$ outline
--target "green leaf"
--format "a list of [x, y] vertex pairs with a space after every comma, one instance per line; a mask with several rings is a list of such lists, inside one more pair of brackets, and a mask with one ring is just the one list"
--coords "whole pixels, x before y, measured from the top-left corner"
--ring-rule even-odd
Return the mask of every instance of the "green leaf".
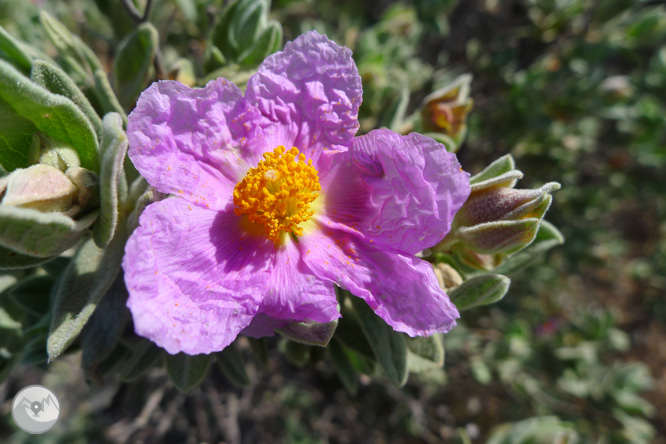
[[410, 99], [410, 90], [408, 82], [406, 80], [399, 88], [397, 99], [393, 100], [391, 106], [385, 112], [382, 118], [382, 121], [387, 123], [387, 127], [391, 130], [399, 133], [405, 124], [405, 118]]
[[428, 337], [417, 337], [413, 338], [409, 337], [405, 338], [408, 350], [408, 367], [410, 372], [419, 373], [442, 367], [444, 363], [444, 349], [441, 336], [438, 333]]
[[291, 363], [299, 367], [303, 367], [309, 363], [311, 358], [311, 346], [301, 343], [288, 340], [283, 340], [280, 344], [280, 349]]
[[128, 146], [127, 137], [122, 127], [122, 119], [118, 113], [109, 113], [104, 118], [104, 127], [102, 135], [101, 152], [100, 189], [100, 216], [93, 227], [93, 237], [97, 245], [101, 248], [106, 247], [113, 237], [118, 223], [119, 211], [119, 201], [118, 188], [123, 171], [123, 164]]
[[61, 63], [67, 72], [72, 76], [76, 77], [77, 82], [82, 83], [89, 77], [90, 68], [87, 59], [82, 50], [84, 45], [80, 39], [69, 31], [63, 24], [51, 16], [44, 9], [40, 13], [40, 21], [49, 39], [53, 45], [58, 51], [61, 57]]
[[59, 213], [43, 213], [33, 209], [4, 206], [0, 206], [0, 245], [25, 255], [46, 258], [56, 256], [75, 245], [85, 233], [86, 229], [93, 223], [97, 216], [97, 212], [92, 213], [77, 221]]
[[241, 6], [237, 11], [231, 24], [230, 32], [233, 35], [239, 51], [241, 53], [247, 48], [251, 47], [260, 33], [265, 22], [265, 18], [270, 7], [270, 2], [266, 0], [247, 0], [242, 2]]
[[246, 372], [244, 362], [241, 354], [233, 342], [220, 352], [215, 354], [216, 359], [218, 366], [222, 372], [232, 384], [241, 387], [249, 385], [250, 381]]
[[282, 45], [283, 34], [281, 25], [276, 22], [270, 22], [268, 26], [261, 33], [252, 46], [251, 46], [238, 57], [239, 64], [243, 66], [257, 66], [269, 55], [278, 50]]
[[249, 337], [247, 338], [253, 352], [255, 358], [257, 362], [263, 370], [268, 369], [268, 349], [266, 343], [265, 338], [255, 338]]
[[48, 357], [46, 351], [46, 334], [42, 334], [28, 341], [25, 345], [25, 351], [21, 361], [21, 365], [40, 365], [48, 363]]
[[31, 79], [37, 84], [44, 87], [52, 93], [61, 95], [69, 99], [76, 104], [79, 108], [86, 116], [94, 128], [99, 139], [102, 133], [102, 121], [86, 97], [73, 80], [61, 69], [57, 66], [37, 59], [32, 66]]
[[469, 279], [449, 293], [450, 299], [460, 311], [496, 302], [502, 299], [508, 291], [511, 282], [509, 278], [505, 276], [497, 274], [485, 274]]
[[121, 272], [102, 299], [82, 332], [81, 346], [82, 350], [81, 365], [83, 369], [89, 372], [94, 372], [98, 364], [107, 358], [115, 348], [120, 340], [123, 332], [130, 319], [130, 314], [126, 306], [126, 302], [128, 295], [124, 282]]
[[423, 135], [429, 137], [433, 139], [439, 143], [445, 145], [447, 152], [457, 153], [460, 147], [452, 138], [447, 135], [442, 133], [432, 132], [424, 132]]
[[25, 316], [25, 312], [8, 291], [0, 292], [0, 383], [4, 381], [16, 365], [20, 363], [24, 353], [24, 345], [25, 341], [21, 330]]
[[134, 231], [138, 226], [140, 217], [142, 213], [148, 205], [164, 198], [166, 196], [152, 187], [148, 187], [142, 195], [136, 201], [134, 209], [127, 219], [127, 228], [130, 233]]
[[494, 271], [500, 274], [509, 274], [514, 272], [533, 263], [536, 258], [550, 249], [556, 246], [564, 243], [564, 238], [558, 229], [548, 221], [542, 219], [539, 230], [533, 242], [526, 248], [510, 256], [498, 267]]
[[0, 25], [0, 55], [5, 54], [5, 58], [24, 73], [29, 73], [32, 65], [32, 57], [24, 50], [25, 44], [14, 38]]
[[158, 348], [153, 342], [143, 339], [141, 339], [139, 343], [133, 346], [131, 355], [120, 370], [119, 375], [120, 379], [125, 382], [131, 382], [140, 378], [156, 365], [164, 355], [162, 349]]
[[241, 67], [240, 65], [234, 64], [230, 64], [207, 74], [203, 81], [204, 84], [219, 77], [222, 77], [239, 86], [240, 89], [244, 91], [248, 81], [256, 71], [255, 69]]
[[476, 184], [497, 177], [501, 175], [515, 170], [515, 162], [510, 153], [495, 160], [483, 170], [470, 178], [470, 184]]
[[131, 356], [131, 350], [121, 342], [111, 353], [108, 357], [97, 366], [95, 374], [94, 372], [91, 376], [99, 378], [100, 376], [110, 374], [117, 374], [125, 365]]
[[0, 98], [11, 105], [18, 114], [31, 121], [40, 131], [56, 140], [63, 142], [75, 149], [79, 155], [82, 167], [95, 171], [99, 169], [97, 152], [98, 144], [94, 129], [85, 115], [73, 102], [65, 97], [50, 92], [19, 73], [15, 68], [0, 59]]
[[208, 371], [213, 355], [201, 354], [192, 356], [180, 352], [178, 355], [166, 355], [166, 368], [169, 375], [175, 386], [182, 392], [186, 392], [196, 387], [202, 382]]
[[48, 349], [50, 361], [54, 359], [64, 352], [67, 347], [74, 341], [90, 318], [98, 305], [113, 283], [120, 269], [127, 234], [123, 231], [116, 236], [106, 249], [101, 249], [97, 247], [92, 239], [87, 239], [79, 248], [64, 273], [54, 291], [54, 298], [53, 317], [48, 340]]
[[20, 329], [7, 329], [0, 327], [0, 383], [4, 382], [13, 370], [21, 361], [25, 352], [24, 347], [24, 341]]
[[333, 336], [337, 327], [337, 320], [326, 323], [314, 323], [297, 322], [289, 324], [282, 328], [275, 330], [279, 333], [289, 339], [303, 344], [320, 346], [325, 348]]
[[344, 348], [338, 341], [334, 340], [330, 342], [330, 343], [328, 348], [331, 354], [336, 373], [343, 385], [351, 395], [355, 395], [358, 390], [358, 375], [345, 352]]
[[32, 139], [33, 135], [37, 129], [33, 123], [20, 115], [6, 102], [0, 99], [0, 164], [5, 171], [10, 172], [19, 168], [25, 168], [29, 166], [29, 154], [32, 143]]
[[208, 44], [205, 49], [203, 58], [204, 60], [203, 64], [204, 72], [209, 73], [222, 67], [228, 64], [226, 60], [220, 49], [215, 46]]
[[[456, 233], [457, 239], [478, 253], [489, 254], [494, 254], [498, 253], [509, 254], [519, 251], [532, 243], [536, 236], [538, 231], [541, 219], [533, 217], [516, 220], [504, 220], [482, 223], [470, 227], [466, 226], [460, 227]], [[549, 196], [543, 201], [548, 206], [553, 197]]]
[[155, 57], [158, 46], [158, 32], [151, 23], [143, 23], [126, 39], [120, 48], [114, 62], [114, 72], [119, 101], [124, 107], [129, 108], [133, 106], [141, 92], [145, 89]]
[[71, 258], [67, 257], [62, 257], [57, 257], [50, 260], [41, 267], [52, 277], [57, 278], [62, 274], [69, 263]]
[[336, 294], [338, 298], [340, 308], [341, 316], [338, 320], [338, 327], [335, 333], [335, 339], [338, 340], [347, 347], [367, 358], [374, 359], [374, 353], [363, 332], [357, 315], [351, 303], [351, 298], [355, 298], [349, 292], [336, 287]]
[[213, 27], [209, 42], [220, 50], [226, 60], [236, 61], [237, 51], [237, 43], [235, 37], [231, 31], [230, 27], [235, 19], [236, 11], [240, 9], [242, 1], [241, 0], [237, 0], [230, 4], [221, 16], [218, 22]]
[[373, 311], [361, 298], [351, 296], [350, 300], [358, 317], [362, 329], [371, 347], [378, 362], [391, 382], [398, 387], [403, 385], [406, 381], [408, 376], [407, 357], [407, 347], [404, 335], [395, 331], [378, 316]]
[[127, 116], [118, 99], [114, 92], [112, 87], [108, 79], [107, 73], [102, 69], [99, 69], [94, 72], [94, 80], [95, 84], [94, 91], [95, 96], [99, 102], [101, 107], [105, 114], [112, 112], [118, 113], [121, 117], [125, 126], [127, 125]]
[[9, 292], [16, 302], [22, 306], [26, 311], [38, 316], [46, 315], [50, 310], [50, 295], [55, 279], [48, 275], [40, 275], [26, 278], [22, 280], [12, 287]]
[[562, 443], [575, 444], [578, 440], [579, 436], [571, 424], [560, 421], [556, 416], [542, 416], [540, 417], [534, 417], [514, 423], [504, 424], [493, 429], [489, 438], [486, 444], [507, 444]]
[[52, 259], [50, 257], [45, 258], [30, 256], [18, 253], [10, 249], [6, 248], [0, 246], [0, 270], [8, 270], [28, 268], [42, 264]]

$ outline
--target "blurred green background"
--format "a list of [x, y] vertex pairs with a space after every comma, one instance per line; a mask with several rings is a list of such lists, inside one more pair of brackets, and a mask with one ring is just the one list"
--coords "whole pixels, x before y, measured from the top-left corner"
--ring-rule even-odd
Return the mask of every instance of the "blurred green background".
[[[328, 362], [310, 351], [299, 367], [271, 348], [266, 368], [248, 358], [249, 387], [235, 388], [215, 368], [200, 387], [182, 396], [159, 368], [136, 383], [86, 384], [75, 355], [56, 361], [47, 369], [25, 366], [0, 387], [0, 442], [59, 442], [396, 443], [666, 443], [666, 375], [666, 240], [666, 8], [661, 1], [619, 0], [421, 0], [412, 2], [332, 0], [275, 0], [270, 7], [266, 49], [280, 49], [279, 31], [285, 42], [312, 28], [351, 48], [365, 85], [360, 133], [383, 126], [399, 131], [410, 129], [410, 117], [423, 111], [423, 99], [461, 74], [472, 73], [471, 93], [474, 105], [469, 117], [467, 138], [457, 153], [465, 170], [475, 173], [496, 158], [510, 152], [525, 175], [520, 188], [537, 187], [550, 180], [563, 183], [547, 216], [563, 233], [567, 242], [514, 277], [509, 294], [498, 304], [464, 313], [458, 327], [445, 337], [446, 361], [443, 370], [412, 378], [401, 390], [382, 380], [362, 379], [355, 396], [347, 392]], [[241, 52], [238, 48], [211, 50], [215, 37], [211, 30], [227, 4], [220, 0], [155, 0], [150, 20], [159, 32], [160, 62], [164, 75], [194, 85], [221, 74], [242, 85], [263, 58], [260, 51]], [[0, 25], [15, 36], [54, 55], [39, 24], [39, 9], [46, 10], [92, 47], [109, 73], [124, 38], [136, 27], [118, 1], [39, 1], [1, 0]], [[9, 395], [27, 384], [41, 381], [59, 394], [63, 418], [56, 428], [40, 438], [18, 432], [11, 420]], [[131, 104], [135, 98], [130, 91], [120, 102]], [[241, 352], [249, 356], [249, 344], [241, 342]]]

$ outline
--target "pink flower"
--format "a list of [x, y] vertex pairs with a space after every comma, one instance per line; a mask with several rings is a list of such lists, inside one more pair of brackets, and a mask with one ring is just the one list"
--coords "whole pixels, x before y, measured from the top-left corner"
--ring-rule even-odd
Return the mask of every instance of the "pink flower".
[[273, 328], [297, 321], [328, 322], [338, 318], [335, 284], [364, 299], [392, 328], [416, 336], [450, 331], [459, 313], [439, 286], [431, 265], [413, 255], [439, 241], [449, 231], [453, 217], [469, 195], [469, 175], [463, 172], [454, 154], [447, 153], [444, 146], [417, 133], [404, 136], [382, 129], [354, 139], [362, 96], [361, 80], [348, 48], [342, 47], [312, 31], [287, 44], [285, 50], [268, 57], [249, 81], [245, 97], [235, 85], [221, 78], [200, 89], [191, 89], [175, 81], [156, 82], [142, 94], [128, 122], [129, 156], [138, 170], [156, 190], [176, 196], [148, 206], [127, 245], [123, 265], [136, 332], [173, 353], [199, 354], [222, 350], [241, 333], [256, 336], [273, 335]]

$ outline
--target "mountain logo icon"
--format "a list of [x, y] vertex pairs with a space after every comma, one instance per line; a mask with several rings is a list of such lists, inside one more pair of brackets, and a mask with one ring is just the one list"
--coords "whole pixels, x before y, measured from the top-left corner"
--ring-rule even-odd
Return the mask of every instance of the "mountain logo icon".
[[52, 428], [58, 420], [60, 412], [60, 407], [57, 399], [54, 393], [44, 386], [38, 385], [31, 385], [20, 390], [14, 398], [12, 405], [12, 416], [17, 426], [27, 433], [36, 434], [41, 434], [46, 432]]

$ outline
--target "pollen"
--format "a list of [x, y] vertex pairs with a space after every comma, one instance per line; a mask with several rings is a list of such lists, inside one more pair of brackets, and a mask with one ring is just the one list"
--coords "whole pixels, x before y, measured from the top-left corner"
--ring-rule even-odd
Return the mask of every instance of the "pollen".
[[292, 233], [300, 236], [304, 230], [299, 226], [315, 215], [309, 205], [319, 196], [320, 186], [317, 170], [313, 167], [311, 159], [306, 162], [305, 156], [296, 147], [286, 150], [282, 145], [270, 152], [264, 153], [264, 158], [256, 167], [249, 170], [246, 175], [236, 186], [233, 192], [236, 216], [247, 215], [250, 222], [264, 225], [266, 237], [276, 245], [280, 244], [283, 233]]

